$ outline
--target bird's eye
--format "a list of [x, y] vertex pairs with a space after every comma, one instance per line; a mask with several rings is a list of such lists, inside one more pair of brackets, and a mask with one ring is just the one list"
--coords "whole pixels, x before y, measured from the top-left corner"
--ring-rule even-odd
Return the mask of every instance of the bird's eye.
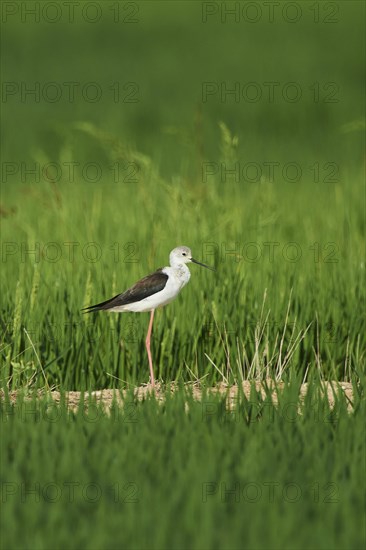
[[186, 256], [186, 253], [184, 252], [181, 254], [184, 256]]

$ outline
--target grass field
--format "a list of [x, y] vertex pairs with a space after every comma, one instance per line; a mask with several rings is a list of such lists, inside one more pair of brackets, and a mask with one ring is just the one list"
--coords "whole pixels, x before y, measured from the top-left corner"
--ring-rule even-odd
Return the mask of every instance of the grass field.
[[[2, 482], [4, 510], [3, 548], [361, 548], [365, 543], [363, 458], [364, 454], [365, 299], [364, 104], [364, 5], [359, 2], [282, 2], [271, 16], [266, 2], [234, 2], [235, 15], [228, 15], [222, 2], [102, 2], [79, 2], [73, 20], [64, 3], [35, 3], [36, 16], [29, 14], [22, 3], [4, 3], [2, 43], [3, 59], [1, 238], [2, 242], [1, 296]], [[192, 280], [175, 302], [156, 313], [152, 344], [156, 378], [165, 383], [178, 382], [183, 388], [161, 405], [152, 397], [138, 403], [132, 389], [149, 381], [145, 342], [148, 314], [81, 314], [81, 308], [123, 291], [141, 277], [167, 263], [170, 250], [181, 243], [191, 247], [195, 258], [216, 267], [215, 273], [191, 265]], [[254, 392], [249, 401], [242, 395], [233, 414], [228, 414], [221, 397], [209, 395], [196, 403], [182, 385], [199, 379], [204, 392], [220, 382], [228, 385], [270, 379], [287, 383], [277, 409]], [[49, 387], [61, 392], [129, 388], [132, 393], [124, 409], [67, 412], [65, 405], [51, 407], [55, 421], [49, 419]], [[353, 383], [352, 407], [340, 396], [331, 412], [319, 389], [322, 379]], [[300, 383], [308, 381], [312, 389], [303, 404], [298, 400]], [[295, 420], [285, 415], [286, 406], [300, 408]], [[33, 390], [45, 390], [45, 398], [30, 402]], [[8, 392], [18, 392], [19, 403], [10, 405]], [[79, 483], [72, 501], [67, 483]]]
[[206, 394], [199, 403], [181, 390], [162, 405], [152, 398], [138, 404], [131, 391], [123, 409], [115, 407], [107, 417], [102, 408], [86, 399], [76, 413], [68, 413], [65, 404], [56, 407], [46, 399], [3, 406], [2, 466], [4, 474], [3, 491], [2, 536], [7, 548], [170, 548], [355, 548], [362, 548], [365, 532], [363, 492], [365, 481], [362, 465], [365, 454], [364, 428], [365, 404], [360, 395], [355, 394], [354, 413], [348, 413], [346, 399], [339, 399], [332, 411], [318, 393], [319, 386], [315, 385], [298, 412], [298, 385], [294, 383], [286, 389], [276, 408], [253, 391], [249, 400], [239, 397], [233, 409], [228, 411], [223, 399]]
[[25, 385], [44, 386], [41, 365], [50, 384], [70, 389], [117, 387], [122, 380], [131, 383], [147, 381], [144, 337], [148, 320], [148, 315], [81, 314], [80, 309], [121, 292], [142, 276], [167, 263], [169, 251], [180, 243], [188, 244], [197, 258], [216, 266], [216, 274], [192, 266], [192, 281], [176, 301], [158, 314], [154, 328], [153, 346], [157, 375], [164, 380], [190, 380], [207, 375], [210, 382], [221, 379], [221, 370], [230, 381], [256, 376], [316, 371], [321, 377], [348, 380], [364, 368], [364, 336], [362, 307], [364, 303], [363, 206], [360, 195], [361, 179], [348, 176], [334, 184], [317, 184], [306, 180], [295, 185], [265, 182], [250, 186], [230, 180], [223, 184], [215, 178], [209, 183], [182, 178], [170, 184], [159, 176], [152, 162], [151, 169], [132, 185], [114, 185], [109, 181], [92, 185], [85, 183], [54, 185], [42, 182], [27, 186], [19, 185], [6, 190], [6, 203], [10, 209], [23, 200], [25, 206], [5, 218], [3, 225], [3, 266], [2, 277], [4, 340], [3, 349], [3, 381], [10, 381], [11, 389]]

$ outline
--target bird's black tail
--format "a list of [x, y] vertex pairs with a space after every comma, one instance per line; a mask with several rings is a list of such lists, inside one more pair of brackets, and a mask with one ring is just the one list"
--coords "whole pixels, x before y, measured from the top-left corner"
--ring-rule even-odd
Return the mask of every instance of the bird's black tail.
[[90, 313], [103, 310], [108, 310], [115, 305], [115, 299], [119, 296], [117, 296], [100, 303], [86, 307], [81, 310], [83, 314]]
[[89, 306], [81, 309], [82, 314], [85, 314], [94, 312], [102, 310], [98, 305], [93, 305], [95, 306]]
[[83, 314], [90, 313], [98, 311], [107, 310], [109, 309], [108, 304], [109, 300], [106, 302], [86, 307], [81, 310]]

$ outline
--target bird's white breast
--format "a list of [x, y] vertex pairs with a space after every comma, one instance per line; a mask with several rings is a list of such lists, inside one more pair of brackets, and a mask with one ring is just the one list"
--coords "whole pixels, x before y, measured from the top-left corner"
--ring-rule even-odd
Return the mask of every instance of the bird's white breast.
[[189, 281], [191, 275], [188, 267], [184, 264], [177, 267], [165, 267], [162, 271], [168, 275], [169, 279], [167, 284], [170, 282], [175, 286], [179, 287], [179, 290], [185, 286]]

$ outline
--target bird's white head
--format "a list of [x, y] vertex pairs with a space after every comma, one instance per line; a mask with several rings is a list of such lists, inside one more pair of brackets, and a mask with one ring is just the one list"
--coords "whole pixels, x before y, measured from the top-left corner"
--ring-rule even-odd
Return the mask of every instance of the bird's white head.
[[213, 268], [195, 260], [192, 256], [191, 249], [185, 246], [179, 246], [172, 250], [169, 257], [171, 267], [178, 267], [178, 266], [192, 262], [202, 266], [208, 269], [214, 270]]

